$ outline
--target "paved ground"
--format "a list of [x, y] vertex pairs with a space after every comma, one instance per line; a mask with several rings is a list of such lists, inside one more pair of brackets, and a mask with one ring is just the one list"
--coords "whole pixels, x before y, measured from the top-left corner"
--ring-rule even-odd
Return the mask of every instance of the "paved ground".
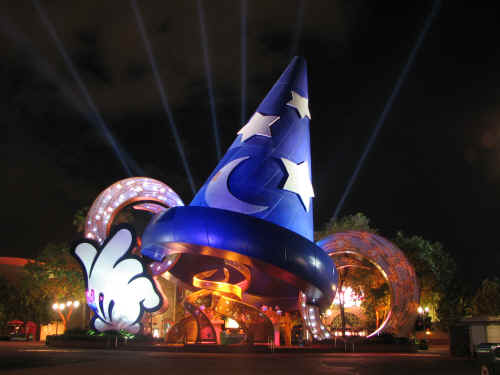
[[8, 342], [0, 342], [0, 371], [10, 374], [84, 375], [95, 374], [133, 374], [137, 375], [158, 374], [166, 375], [175, 374], [195, 374], [200, 375], [221, 374], [299, 374], [303, 375], [324, 374], [353, 375], [434, 375], [459, 375], [480, 374], [476, 370], [474, 362], [463, 359], [450, 358], [445, 351], [432, 351], [413, 354], [322, 353], [294, 354], [221, 353], [217, 354], [201, 353], [178, 353], [111, 350], [63, 349], [49, 348], [41, 344]]

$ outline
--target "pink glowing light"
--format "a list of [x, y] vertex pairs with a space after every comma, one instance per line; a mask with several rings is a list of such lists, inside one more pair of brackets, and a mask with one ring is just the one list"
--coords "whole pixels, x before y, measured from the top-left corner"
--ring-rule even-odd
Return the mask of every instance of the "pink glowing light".
[[87, 215], [85, 229], [85, 237], [95, 240], [99, 243], [102, 244], [108, 235], [114, 218], [120, 210], [129, 205], [133, 205], [134, 209], [139, 210], [146, 211], [156, 214], [162, 212], [171, 207], [180, 206], [184, 205], [180, 197], [168, 186], [160, 181], [146, 177], [134, 177], [119, 181], [102, 191], [92, 205]]

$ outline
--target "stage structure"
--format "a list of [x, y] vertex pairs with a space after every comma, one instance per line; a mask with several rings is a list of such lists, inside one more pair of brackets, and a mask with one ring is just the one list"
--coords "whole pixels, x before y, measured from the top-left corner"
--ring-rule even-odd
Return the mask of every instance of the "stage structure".
[[[160, 309], [161, 298], [153, 279], [167, 272], [185, 286], [196, 291], [185, 298], [184, 305], [191, 315], [177, 323], [169, 332], [168, 341], [175, 342], [186, 339], [189, 327], [197, 327], [190, 340], [197, 342], [220, 342], [220, 320], [230, 318], [255, 342], [275, 342], [279, 323], [264, 311], [266, 306], [279, 306], [278, 313], [299, 310], [307, 328], [315, 340], [330, 339], [332, 335], [321, 322], [321, 313], [330, 306], [336, 293], [338, 274], [330, 255], [334, 241], [328, 238], [318, 244], [313, 241], [313, 190], [311, 172], [308, 93], [306, 62], [301, 58], [295, 57], [246, 124], [238, 132], [235, 140], [189, 205], [185, 206], [177, 194], [165, 184], [149, 178], [141, 177], [119, 181], [102, 192], [91, 207], [86, 224], [86, 237], [74, 250], [86, 273], [88, 303], [96, 312], [95, 327], [100, 330], [130, 327], [135, 331], [143, 312]], [[140, 243], [140, 251], [144, 257], [153, 261], [146, 273], [144, 260], [131, 255], [135, 237], [130, 228], [111, 229], [112, 218], [123, 208], [130, 205], [137, 209], [151, 212], [155, 215], [144, 231]], [[122, 312], [119, 317], [112, 311], [130, 291], [128, 285], [139, 279], [145, 299], [129, 314]], [[120, 268], [129, 272], [124, 276], [116, 275]], [[113, 280], [116, 290], [107, 287]], [[99, 269], [100, 264], [107, 265], [104, 271]], [[388, 275], [391, 271], [381, 267]], [[392, 327], [386, 321], [384, 327]]]

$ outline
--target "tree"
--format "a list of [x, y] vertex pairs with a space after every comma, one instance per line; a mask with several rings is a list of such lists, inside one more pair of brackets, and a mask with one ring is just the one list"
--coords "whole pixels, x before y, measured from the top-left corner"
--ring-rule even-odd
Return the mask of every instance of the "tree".
[[355, 294], [362, 297], [361, 307], [366, 318], [365, 324], [366, 328], [375, 329], [383, 322], [389, 312], [390, 304], [390, 292], [387, 282], [380, 272], [371, 264], [367, 261], [364, 261], [359, 264], [350, 268], [349, 274], [345, 281], [345, 286], [351, 288]]
[[500, 281], [497, 277], [493, 279], [484, 279], [472, 300], [472, 313], [475, 315], [500, 315]]
[[36, 256], [33, 262], [28, 263], [25, 267], [28, 274], [26, 282], [37, 294], [37, 298], [47, 300], [51, 306], [54, 301], [59, 300], [84, 300], [84, 282], [82, 272], [80, 266], [70, 253], [70, 248], [66, 243], [58, 244], [50, 243]]
[[445, 292], [439, 303], [438, 312], [441, 326], [446, 329], [453, 325], [465, 316], [478, 315], [500, 315], [500, 280], [497, 278], [483, 280], [477, 289], [469, 282], [465, 282], [463, 277], [457, 277], [451, 283]]
[[373, 266], [357, 270], [358, 275], [354, 275], [353, 279], [358, 279], [357, 284], [362, 285], [362, 289], [358, 293], [362, 292], [363, 298], [361, 306], [367, 319], [366, 323], [367, 328], [374, 329], [378, 328], [386, 318], [389, 312], [390, 308], [391, 297], [388, 283], [379, 271]]
[[449, 286], [443, 294], [438, 304], [437, 314], [440, 320], [439, 323], [442, 329], [446, 330], [464, 317], [472, 314], [472, 300], [475, 292], [474, 287], [470, 282], [465, 282], [461, 276], [457, 275], [452, 281]]
[[359, 329], [363, 328], [363, 323], [359, 317], [352, 313], [345, 313], [345, 323], [342, 322], [342, 319], [340, 314], [336, 315], [331, 321], [329, 328], [332, 330], [336, 330], [341, 329], [343, 324], [347, 324], [351, 327], [355, 329]]
[[12, 319], [10, 314], [11, 306], [11, 298], [9, 294], [10, 286], [7, 280], [0, 276], [0, 335], [2, 335], [3, 331], [6, 326], [8, 321]]
[[50, 303], [40, 295], [39, 291], [31, 281], [28, 274], [26, 274], [14, 284], [5, 279], [0, 277], [0, 327], [5, 327], [7, 322], [11, 320], [32, 321], [39, 323], [47, 323], [50, 319]]
[[16, 299], [14, 303], [16, 310], [15, 314], [16, 318], [25, 321], [31, 320], [39, 324], [45, 324], [53, 320], [52, 304], [57, 301], [76, 300], [82, 301], [85, 300], [84, 286], [83, 276], [79, 265], [70, 253], [69, 245], [63, 244], [55, 244], [51, 243], [44, 247], [34, 260], [25, 265], [25, 275], [16, 286], [12, 296]]
[[[0, 276], [0, 327], [4, 327], [6, 322], [15, 319], [26, 321], [33, 321], [39, 324], [44, 324], [53, 320], [52, 306], [55, 301], [78, 300], [83, 302], [85, 298], [83, 277], [80, 266], [70, 253], [70, 247], [65, 243], [58, 244], [50, 243], [39, 252], [33, 261], [29, 261], [25, 266], [22, 274], [15, 284], [5, 279]], [[81, 232], [83, 230], [87, 208], [83, 208], [75, 214], [74, 223]]]
[[405, 236], [402, 232], [398, 232], [394, 241], [397, 246], [403, 251], [410, 262], [413, 266], [419, 282], [420, 292], [420, 301], [421, 305], [428, 306], [437, 313], [437, 317], [442, 322], [444, 327], [449, 325], [452, 314], [448, 306], [451, 299], [455, 302], [459, 295], [453, 296], [450, 293], [450, 288], [452, 288], [456, 273], [456, 266], [455, 262], [449, 253], [445, 251], [441, 243], [437, 242], [433, 243], [419, 236]]
[[85, 229], [86, 221], [86, 219], [89, 209], [88, 205], [83, 207], [77, 210], [73, 217], [73, 224], [76, 229], [78, 233], [83, 233]]
[[332, 220], [327, 223], [322, 230], [316, 232], [315, 235], [317, 240], [333, 234], [335, 233], [351, 231], [363, 231], [373, 233], [377, 233], [377, 229], [370, 226], [370, 220], [367, 216], [362, 213], [356, 213], [356, 214], [344, 216], [336, 220]]

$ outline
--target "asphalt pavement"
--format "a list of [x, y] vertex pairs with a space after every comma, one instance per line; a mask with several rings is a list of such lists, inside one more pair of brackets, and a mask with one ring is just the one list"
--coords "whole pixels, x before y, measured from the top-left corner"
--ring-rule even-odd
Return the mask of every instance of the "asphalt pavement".
[[353, 375], [447, 375], [462, 375], [479, 374], [474, 361], [450, 357], [445, 350], [432, 350], [410, 354], [372, 353], [184, 353], [114, 350], [72, 349], [50, 348], [40, 343], [8, 342], [0, 342], [0, 371], [9, 374], [85, 375], [94, 374], [129, 374], [140, 375], [159, 374], [164, 375], [177, 374], [216, 375], [231, 374], [299, 374], [303, 375], [324, 374]]

